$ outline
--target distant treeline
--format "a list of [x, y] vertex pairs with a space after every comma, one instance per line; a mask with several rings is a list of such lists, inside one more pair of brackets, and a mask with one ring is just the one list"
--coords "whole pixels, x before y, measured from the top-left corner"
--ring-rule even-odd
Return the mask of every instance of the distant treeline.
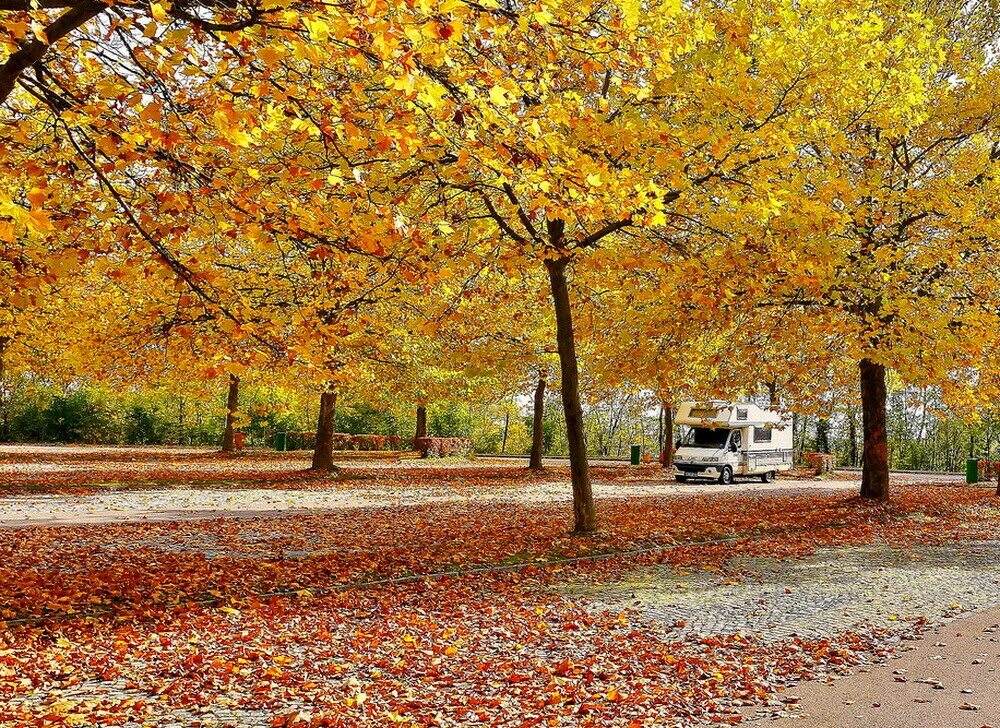
[[[122, 445], [216, 445], [221, 443], [226, 413], [225, 393], [221, 388], [218, 396], [199, 394], [184, 395], [153, 389], [135, 391], [83, 384], [64, 387], [28, 377], [17, 379], [8, 378], [0, 391], [0, 442], [84, 443]], [[278, 387], [243, 387], [237, 428], [246, 434], [248, 446], [271, 445], [275, 433], [285, 431], [300, 432], [315, 429], [316, 397], [300, 394]], [[412, 438], [414, 434], [413, 412], [402, 407], [397, 411], [375, 408], [365, 403], [342, 400], [337, 409], [337, 432], [394, 436]], [[442, 437], [469, 437], [474, 430], [468, 408], [456, 404], [429, 407], [428, 428], [431, 435]]]
[[[156, 389], [134, 391], [87, 385], [60, 387], [28, 377], [6, 382], [0, 398], [0, 442], [48, 442], [52, 443], [220, 445], [225, 419], [224, 391], [216, 397], [204, 394], [181, 395]], [[1000, 460], [1000, 420], [987, 412], [975, 425], [947, 416], [933, 388], [901, 390], [890, 394], [888, 412], [891, 466], [900, 469], [961, 471], [968, 456]], [[478, 453], [526, 454], [530, 448], [531, 414], [527, 398], [512, 398], [500, 403], [432, 402], [428, 407], [428, 432], [431, 436], [471, 438]], [[654, 459], [664, 442], [673, 442], [679, 432], [665, 432], [663, 414], [647, 393], [621, 393], [584, 407], [588, 449], [592, 457], [627, 457], [632, 443], [640, 445]], [[250, 446], [271, 446], [276, 432], [309, 432], [315, 428], [316, 398], [277, 387], [246, 387], [241, 394], [239, 425]], [[861, 412], [856, 405], [833, 405], [827, 417], [795, 415], [793, 423], [796, 453], [815, 451], [832, 453], [841, 467], [861, 464]], [[414, 436], [414, 409], [403, 403], [390, 410], [343, 398], [336, 409], [336, 430], [343, 433], [397, 436], [407, 441]], [[564, 456], [568, 449], [557, 391], [546, 398], [543, 422], [543, 450], [546, 455]]]

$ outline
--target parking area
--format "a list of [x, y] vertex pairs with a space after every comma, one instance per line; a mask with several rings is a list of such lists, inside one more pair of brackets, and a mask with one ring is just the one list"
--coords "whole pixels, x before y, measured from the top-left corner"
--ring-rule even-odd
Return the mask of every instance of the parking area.
[[[543, 474], [528, 473], [522, 460], [507, 458], [435, 461], [397, 458], [371, 459], [345, 453], [340, 477], [322, 478], [307, 473], [307, 453], [251, 452], [237, 458], [224, 458], [210, 450], [194, 448], [121, 448], [26, 446], [1, 446], [0, 451], [0, 527], [141, 521], [160, 521], [323, 512], [359, 508], [402, 506], [447, 502], [540, 504], [565, 502], [571, 499], [568, 468], [564, 460], [550, 459]], [[592, 472], [595, 498], [610, 499], [686, 494], [850, 491], [858, 489], [861, 477], [854, 472], [821, 479], [784, 476], [771, 483], [742, 478], [729, 486], [702, 480], [679, 483], [655, 465], [632, 467], [618, 462], [596, 461]], [[960, 476], [895, 474], [896, 484], [961, 482]]]

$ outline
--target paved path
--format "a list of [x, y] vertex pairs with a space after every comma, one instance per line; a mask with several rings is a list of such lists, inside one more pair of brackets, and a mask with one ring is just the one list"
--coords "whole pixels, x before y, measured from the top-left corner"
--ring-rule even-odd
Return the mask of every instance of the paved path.
[[[358, 508], [414, 505], [439, 502], [489, 502], [550, 503], [571, 501], [571, 491], [568, 481], [551, 481], [519, 484], [502, 484], [488, 488], [415, 485], [411, 487], [338, 485], [334, 482], [322, 489], [189, 488], [133, 489], [81, 495], [23, 495], [0, 497], [0, 527], [141, 521], [186, 520], [224, 517], [250, 517], [286, 513], [319, 512]], [[616, 498], [730, 492], [734, 490], [778, 493], [857, 489], [854, 481], [781, 480], [771, 484], [741, 483], [736, 485], [655, 483], [614, 483], [594, 481], [595, 498]]]
[[898, 658], [860, 673], [826, 683], [804, 683], [787, 694], [799, 700], [788, 704], [783, 712], [798, 716], [762, 721], [753, 725], [779, 728], [1000, 728], [1000, 609], [989, 609], [969, 617], [951, 622], [926, 635]]
[[599, 604], [612, 609], [633, 608], [648, 618], [668, 624], [684, 622], [688, 631], [710, 634], [742, 633], [756, 635], [766, 641], [830, 636], [862, 624], [892, 629], [906, 627], [908, 618], [922, 616], [934, 621], [1000, 605], [1000, 541], [947, 546], [902, 548], [888, 544], [838, 549], [824, 549], [805, 559], [748, 558], [731, 561], [729, 575], [710, 571], [679, 573], [668, 567], [639, 569], [610, 584], [576, 583], [567, 591], [584, 594]]
[[[307, 461], [306, 454], [251, 451], [239, 458], [224, 458], [207, 448], [125, 448], [78, 446], [0, 446], [0, 483], [19, 487], [20, 494], [0, 495], [0, 528], [110, 522], [183, 520], [330, 511], [357, 508], [411, 505], [440, 502], [502, 502], [529, 503], [566, 502], [572, 497], [564, 462], [549, 461], [552, 479], [525, 478], [522, 461], [481, 457], [471, 461], [357, 459], [370, 454], [358, 453], [341, 463], [348, 477], [343, 481], [312, 478], [304, 488], [302, 477]], [[712, 483], [677, 483], [655, 468], [633, 469], [620, 463], [595, 472], [594, 488], [597, 499], [733, 492], [791, 493], [858, 489], [858, 475], [846, 473], [824, 481], [781, 478], [771, 485], [748, 480], [727, 487]], [[955, 476], [898, 475], [894, 482], [952, 482]], [[80, 484], [128, 485], [125, 489], [72, 490]], [[62, 487], [62, 492], [36, 493], [31, 490]]]
[[[738, 559], [730, 563], [728, 575], [704, 571], [680, 573], [665, 567], [642, 568], [610, 583], [596, 584], [582, 580], [562, 588], [568, 593], [588, 597], [595, 609], [633, 610], [645, 618], [697, 634], [750, 634], [770, 643], [795, 638], [822, 638], [872, 626], [894, 633], [899, 657], [886, 665], [868, 664], [851, 676], [826, 675], [825, 681], [792, 685], [781, 698], [764, 707], [749, 709], [746, 716], [755, 725], [793, 728], [1000, 728], [1000, 540], [948, 546], [902, 548], [888, 544], [821, 550], [806, 559]], [[937, 627], [920, 641], [912, 641], [911, 623], [921, 616]]]

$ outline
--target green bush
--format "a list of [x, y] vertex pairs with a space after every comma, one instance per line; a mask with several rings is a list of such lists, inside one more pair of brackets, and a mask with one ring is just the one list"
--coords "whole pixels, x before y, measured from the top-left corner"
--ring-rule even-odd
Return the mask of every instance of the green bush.
[[466, 438], [473, 432], [473, 423], [467, 408], [459, 403], [451, 402], [443, 406], [431, 407], [428, 413], [428, 429], [431, 436], [439, 438]]
[[93, 442], [98, 443], [113, 443], [117, 441], [120, 434], [112, 413], [105, 403], [99, 401], [85, 390], [81, 389], [68, 394], [54, 397], [41, 414], [41, 429], [45, 440], [58, 442], [73, 443]]

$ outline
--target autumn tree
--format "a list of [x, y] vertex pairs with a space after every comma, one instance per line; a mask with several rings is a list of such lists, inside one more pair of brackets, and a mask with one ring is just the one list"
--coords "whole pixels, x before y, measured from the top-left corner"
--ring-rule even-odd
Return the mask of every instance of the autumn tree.
[[[700, 216], [708, 226], [719, 209], [736, 220], [732, 207], [769, 211], [775, 194], [768, 181], [783, 164], [793, 129], [815, 123], [815, 94], [844, 72], [859, 75], [848, 62], [848, 45], [856, 51], [855, 38], [845, 30], [837, 32], [823, 15], [845, 11], [835, 3], [818, 3], [812, 13], [798, 14], [779, 4], [758, 9], [695, 9], [668, 2], [642, 14], [638, 5], [552, 4], [537, 10], [502, 7], [465, 29], [463, 44], [442, 27], [451, 42], [424, 54], [430, 41], [419, 41], [421, 76], [437, 82], [436, 92], [410, 94], [428, 120], [421, 153], [398, 178], [407, 190], [412, 227], [479, 239], [478, 250], [518, 266], [539, 264], [546, 274], [556, 325], [564, 406], [572, 464], [576, 531], [585, 532], [596, 527], [584, 441], [571, 290], [573, 274], [597, 247], [611, 251], [621, 266], [661, 265], [657, 238], [636, 232], [663, 229], [670, 221]], [[450, 241], [440, 248], [445, 255], [457, 245]], [[766, 23], [769, 33], [754, 32]]]
[[[996, 71], [988, 50], [996, 19], [984, 5], [958, 7], [943, 3], [930, 6], [925, 16], [906, 15], [887, 3], [860, 26], [865, 35], [881, 39], [880, 51], [867, 66], [874, 83], [866, 103], [840, 108], [827, 132], [801, 146], [799, 158], [786, 177], [789, 191], [798, 200], [772, 221], [771, 232], [760, 237], [755, 265], [766, 284], [764, 300], [809, 314], [817, 330], [828, 332], [827, 344], [856, 366], [862, 406], [864, 439], [862, 497], [876, 499], [888, 498], [889, 453], [886, 426], [887, 369], [894, 369], [903, 381], [920, 385], [947, 383], [955, 372], [969, 368], [997, 332], [996, 312], [985, 292], [996, 288], [995, 177], [1000, 153], [997, 141]], [[797, 343], [787, 335], [781, 345], [794, 351]]]

